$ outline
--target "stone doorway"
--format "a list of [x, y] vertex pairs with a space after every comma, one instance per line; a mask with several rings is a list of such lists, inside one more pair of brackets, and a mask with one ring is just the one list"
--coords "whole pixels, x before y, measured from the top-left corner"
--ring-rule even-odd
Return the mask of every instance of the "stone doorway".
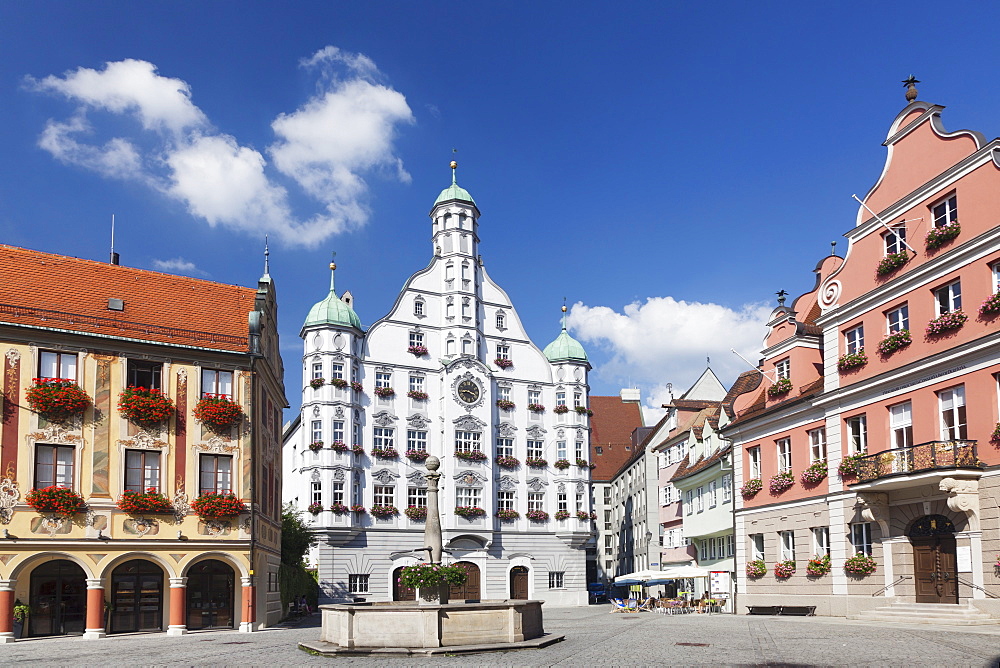
[[53, 560], [36, 568], [31, 572], [29, 603], [31, 613], [28, 617], [28, 625], [31, 636], [76, 635], [83, 634], [85, 627], [86, 593], [86, 574], [80, 566], [70, 560]]
[[941, 515], [928, 515], [915, 521], [908, 532], [913, 549], [914, 562], [915, 598], [916, 603], [935, 603], [958, 604], [958, 597], [955, 528], [951, 520]]
[[467, 573], [467, 578], [465, 584], [461, 586], [451, 586], [449, 596], [451, 601], [457, 601], [478, 602], [481, 600], [480, 583], [480, 569], [473, 563], [465, 561], [458, 561], [454, 565], [465, 569]]
[[510, 599], [525, 600], [529, 599], [528, 582], [529, 570], [523, 566], [514, 566], [510, 572]]

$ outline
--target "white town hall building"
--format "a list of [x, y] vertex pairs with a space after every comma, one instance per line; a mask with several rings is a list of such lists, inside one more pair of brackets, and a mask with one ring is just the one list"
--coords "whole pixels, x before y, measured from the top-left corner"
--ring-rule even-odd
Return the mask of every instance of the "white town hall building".
[[320, 541], [310, 555], [318, 569], [322, 602], [409, 600], [413, 594], [396, 585], [398, 569], [420, 561], [426, 510], [425, 458], [433, 454], [443, 461], [440, 502], [446, 562], [461, 563], [471, 572], [467, 584], [451, 596], [460, 599], [532, 598], [560, 604], [586, 604], [586, 546], [592, 535], [589, 453], [588, 362], [584, 349], [564, 330], [542, 351], [529, 339], [507, 294], [488, 276], [478, 251], [479, 211], [470, 194], [456, 184], [453, 164], [452, 185], [441, 192], [430, 213], [433, 255], [428, 266], [410, 276], [388, 314], [365, 331], [351, 305], [351, 295], [336, 295], [332, 275], [329, 295], [311, 309], [300, 332], [303, 342], [303, 401], [299, 417], [287, 427], [283, 443], [284, 499], [303, 511]]

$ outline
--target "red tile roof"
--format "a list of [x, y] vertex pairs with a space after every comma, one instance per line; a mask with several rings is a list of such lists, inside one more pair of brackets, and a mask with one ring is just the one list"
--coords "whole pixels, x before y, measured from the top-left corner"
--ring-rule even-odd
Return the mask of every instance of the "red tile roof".
[[[592, 472], [592, 479], [596, 481], [610, 481], [635, 452], [638, 448], [632, 444], [632, 432], [643, 425], [641, 409], [638, 403], [624, 403], [619, 396], [591, 396], [589, 399], [594, 415], [591, 419], [591, 460], [595, 467]], [[602, 449], [601, 455], [596, 452], [597, 446]]]
[[[0, 244], [0, 324], [40, 327], [168, 344], [244, 352], [248, 350], [248, 314], [253, 308], [256, 289], [46, 253]], [[108, 299], [123, 299], [124, 310], [109, 309]]]

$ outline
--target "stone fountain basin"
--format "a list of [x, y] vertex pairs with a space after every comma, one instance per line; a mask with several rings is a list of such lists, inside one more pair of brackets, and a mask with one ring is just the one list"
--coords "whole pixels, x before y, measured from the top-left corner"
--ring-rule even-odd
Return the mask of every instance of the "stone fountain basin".
[[476, 603], [431, 604], [412, 602], [372, 602], [348, 604], [321, 605], [322, 621], [321, 641], [333, 644], [345, 649], [360, 648], [426, 648], [505, 643], [517, 643], [543, 636], [542, 601], [532, 600], [488, 600]]

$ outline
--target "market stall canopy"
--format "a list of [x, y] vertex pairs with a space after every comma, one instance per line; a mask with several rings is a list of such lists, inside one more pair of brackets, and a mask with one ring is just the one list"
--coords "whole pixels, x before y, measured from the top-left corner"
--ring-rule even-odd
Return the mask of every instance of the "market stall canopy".
[[663, 571], [643, 570], [632, 573], [619, 576], [615, 578], [614, 585], [623, 585], [642, 584], [650, 580], [657, 579], [663, 579], [664, 576]]
[[692, 566], [681, 566], [666, 569], [657, 573], [658, 579], [700, 578], [709, 576], [709, 571], [704, 569]]

